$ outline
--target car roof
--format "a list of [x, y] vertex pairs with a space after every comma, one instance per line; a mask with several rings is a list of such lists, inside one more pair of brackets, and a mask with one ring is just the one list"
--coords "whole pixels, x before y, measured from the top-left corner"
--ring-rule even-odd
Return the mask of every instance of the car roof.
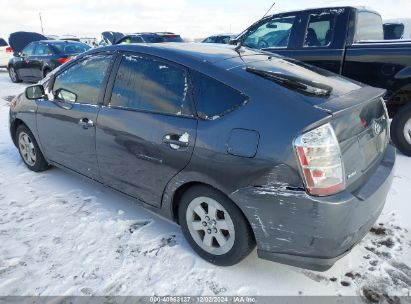
[[263, 19], [269, 18], [273, 16], [291, 13], [305, 12], [321, 10], [328, 10], [332, 9], [336, 10], [343, 9], [352, 9], [360, 11], [367, 11], [381, 15], [378, 12], [371, 8], [366, 6], [328, 6], [326, 7], [317, 7], [309, 8], [298, 10], [284, 11], [278, 12], [264, 18]]
[[[239, 52], [235, 50], [236, 47], [232, 45], [228, 45], [191, 43], [183, 43], [165, 42], [167, 43], [145, 44], [137, 43], [113, 45], [104, 47], [97, 48], [87, 52], [88, 54], [112, 50], [118, 50], [134, 52], [138, 52], [150, 55], [161, 57], [187, 66], [191, 66], [191, 63], [215, 63], [232, 58], [236, 58], [239, 57]], [[276, 56], [272, 54], [245, 48], [241, 48], [241, 56], [260, 55]]]

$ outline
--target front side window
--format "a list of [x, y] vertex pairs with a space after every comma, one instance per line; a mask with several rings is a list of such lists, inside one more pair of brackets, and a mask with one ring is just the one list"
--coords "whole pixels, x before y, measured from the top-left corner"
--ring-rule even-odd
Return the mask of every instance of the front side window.
[[369, 12], [365, 11], [360, 11], [357, 16], [356, 34], [355, 39], [356, 42], [371, 40], [383, 40], [384, 36], [383, 29], [382, 20], [381, 16], [376, 13]]
[[110, 106], [168, 114], [179, 115], [192, 115], [191, 102], [188, 92], [188, 79], [186, 71], [183, 69], [154, 58], [137, 55], [124, 55], [120, 64], [112, 91]]
[[25, 56], [28, 56], [33, 54], [34, 52], [34, 48], [35, 50], [36, 43], [31, 43], [23, 49], [21, 53]]
[[59, 100], [72, 103], [92, 104], [94, 105], [98, 104], [100, 94], [103, 82], [107, 74], [109, 65], [110, 65], [112, 57], [111, 55], [96, 55], [85, 58], [56, 76], [53, 87], [53, 95], [56, 100]]
[[331, 42], [332, 36], [334, 29], [335, 19], [335, 15], [331, 13], [323, 13], [321, 14], [311, 14], [309, 18], [309, 22], [305, 36], [304, 45], [306, 47], [321, 47], [328, 46]]
[[258, 49], [271, 48], [286, 48], [288, 45], [291, 32], [293, 28], [296, 16], [286, 16], [288, 17], [283, 17], [271, 19], [261, 25], [247, 34], [247, 36], [244, 41], [244, 45], [249, 47]]
[[211, 120], [217, 119], [226, 114], [244, 105], [248, 101], [248, 97], [235, 89], [201, 73], [194, 71], [190, 72], [193, 84], [193, 90], [197, 113], [200, 118]]

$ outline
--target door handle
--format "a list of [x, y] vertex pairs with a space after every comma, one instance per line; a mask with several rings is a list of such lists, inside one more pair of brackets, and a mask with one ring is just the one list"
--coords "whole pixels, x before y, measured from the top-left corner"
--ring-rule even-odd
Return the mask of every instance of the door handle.
[[173, 134], [168, 134], [163, 137], [163, 143], [164, 143], [170, 146], [170, 148], [177, 150], [180, 148], [187, 148], [189, 145], [189, 137], [188, 133], [184, 133], [183, 135]]
[[84, 128], [82, 129], [87, 129], [91, 127], [94, 127], [94, 122], [91, 120], [87, 118], [83, 118], [81, 119], [80, 119], [78, 124]]

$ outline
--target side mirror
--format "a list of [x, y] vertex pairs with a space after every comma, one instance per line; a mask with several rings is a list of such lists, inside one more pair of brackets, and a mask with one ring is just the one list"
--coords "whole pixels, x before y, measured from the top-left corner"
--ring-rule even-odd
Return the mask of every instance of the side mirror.
[[27, 99], [32, 100], [44, 98], [45, 94], [45, 91], [43, 86], [41, 85], [34, 85], [26, 88], [25, 93], [25, 95]]
[[239, 41], [237, 40], [239, 39], [230, 39], [229, 41], [229, 45], [237, 45]]

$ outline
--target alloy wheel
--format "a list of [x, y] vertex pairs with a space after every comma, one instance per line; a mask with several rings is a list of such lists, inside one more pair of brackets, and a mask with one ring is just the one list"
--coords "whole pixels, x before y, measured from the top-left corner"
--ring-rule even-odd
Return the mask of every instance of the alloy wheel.
[[10, 67], [9, 72], [11, 78], [13, 82], [16, 82], [17, 80], [17, 75], [15, 69], [12, 67]]
[[407, 143], [411, 145], [411, 118], [405, 123], [404, 128], [403, 130], [405, 139], [407, 142]]
[[19, 144], [19, 149], [24, 161], [30, 166], [34, 166], [36, 162], [36, 156], [35, 147], [33, 143], [33, 142], [28, 134], [22, 131], [19, 135], [18, 146]]
[[235, 233], [234, 224], [230, 216], [224, 207], [214, 199], [207, 197], [197, 197], [189, 203], [186, 213], [186, 219], [188, 228], [191, 235], [197, 245], [207, 252], [214, 255], [222, 255], [230, 251], [234, 245], [235, 237]]

